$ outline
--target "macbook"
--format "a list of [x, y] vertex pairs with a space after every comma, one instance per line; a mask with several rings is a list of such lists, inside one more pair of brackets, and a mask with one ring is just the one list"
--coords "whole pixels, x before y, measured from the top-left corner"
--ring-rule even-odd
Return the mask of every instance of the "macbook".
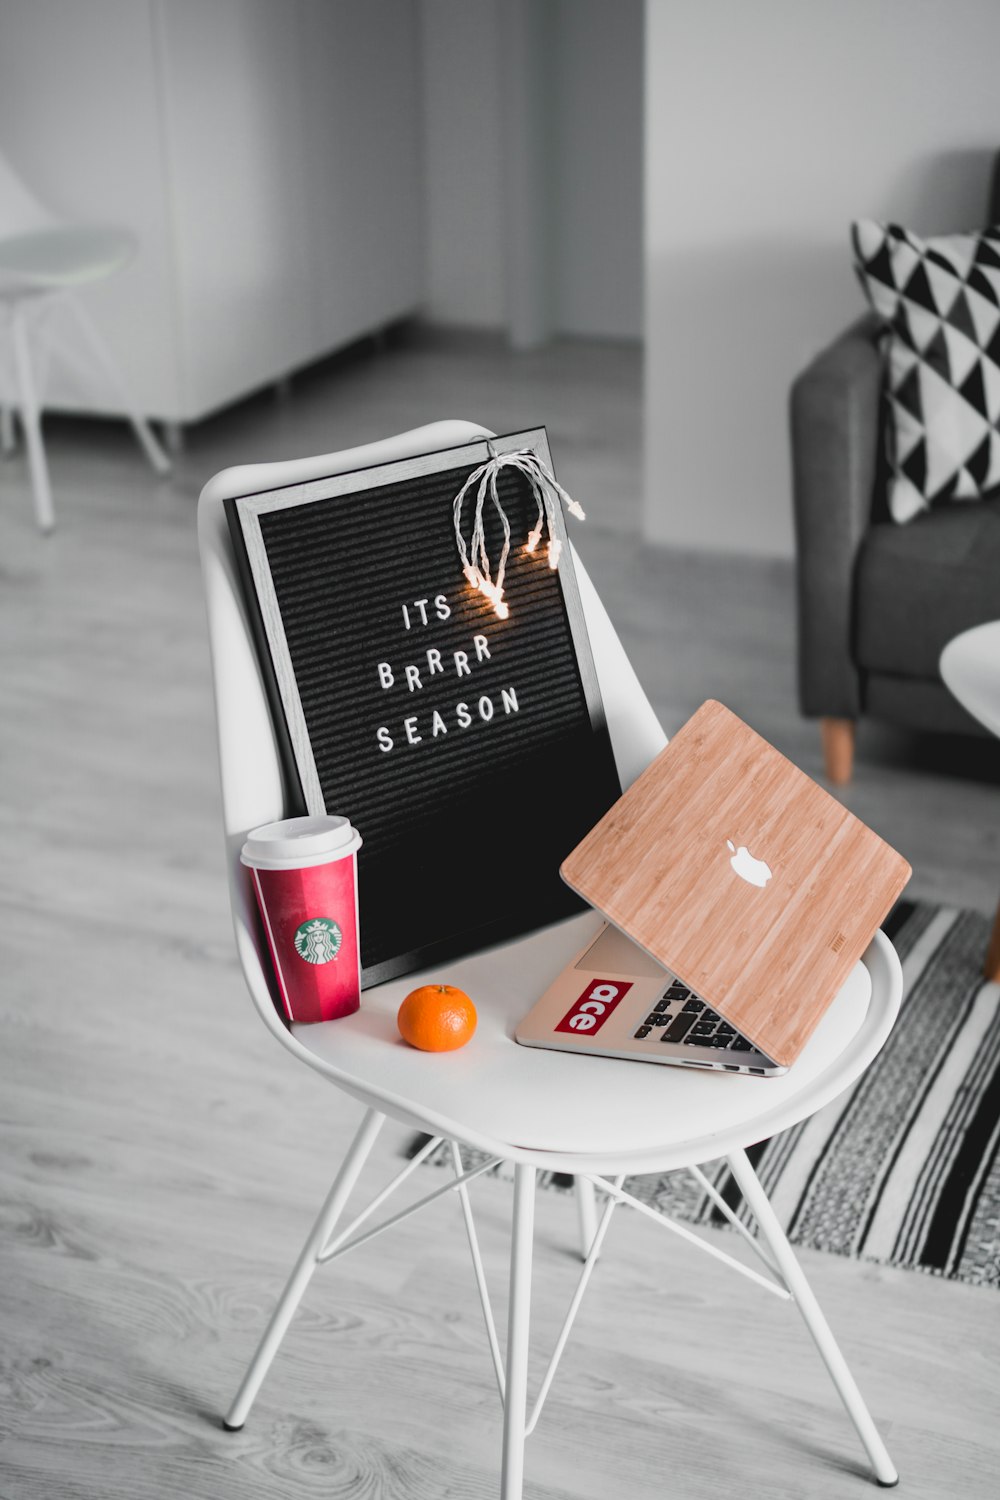
[[566, 882], [607, 919], [608, 924], [565, 969], [514, 1032], [522, 1044], [769, 1076], [791, 1067], [908, 880], [911, 869], [901, 855], [721, 703], [706, 702], [565, 860], [560, 871]]

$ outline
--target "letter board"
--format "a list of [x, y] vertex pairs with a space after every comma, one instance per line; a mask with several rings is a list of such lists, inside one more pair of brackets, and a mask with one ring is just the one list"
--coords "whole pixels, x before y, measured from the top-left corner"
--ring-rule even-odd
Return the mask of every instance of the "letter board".
[[[497, 488], [512, 531], [505, 592], [510, 614], [503, 620], [463, 576], [454, 533], [453, 501], [468, 475], [490, 455], [483, 439], [461, 447], [225, 502], [286, 763], [294, 811], [344, 813], [362, 834], [359, 869], [362, 980], [364, 987], [532, 929], [584, 907], [558, 876], [561, 861], [621, 794], [569, 548], [565, 545], [557, 571], [549, 567], [543, 551], [528, 556], [523, 544], [537, 513], [530, 486], [517, 470], [501, 469]], [[552, 469], [544, 428], [491, 440], [497, 454], [530, 448]], [[485, 530], [492, 557], [500, 553], [501, 522], [489, 506]], [[566, 544], [565, 525], [560, 508], [554, 532]]]

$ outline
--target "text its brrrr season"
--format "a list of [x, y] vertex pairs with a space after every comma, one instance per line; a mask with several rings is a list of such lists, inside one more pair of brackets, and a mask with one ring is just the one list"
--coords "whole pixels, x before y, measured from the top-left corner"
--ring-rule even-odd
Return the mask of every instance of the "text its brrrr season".
[[[505, 717], [520, 711], [514, 686], [501, 688], [499, 697], [471, 694], [445, 710], [437, 708], [405, 716], [397, 727], [380, 725], [375, 732], [380, 751], [389, 753], [399, 746], [415, 747], [458, 730], [468, 730], [475, 722], [490, 723], [496, 717]], [[433, 646], [422, 649], [417, 659], [399, 667], [385, 660], [375, 666], [383, 692], [405, 684], [410, 694], [422, 693], [438, 677], [473, 678], [476, 667], [491, 659], [488, 637], [478, 632], [472, 638], [469, 648], [445, 652]], [[446, 596], [438, 593], [433, 599], [420, 599], [400, 606], [406, 632], [449, 620], [452, 612]]]

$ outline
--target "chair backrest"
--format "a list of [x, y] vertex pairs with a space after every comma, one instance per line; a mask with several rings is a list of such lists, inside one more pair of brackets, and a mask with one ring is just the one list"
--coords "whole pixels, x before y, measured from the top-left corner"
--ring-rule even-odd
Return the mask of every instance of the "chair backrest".
[[4, 156], [0, 152], [0, 238], [27, 233], [51, 227], [56, 221], [53, 216], [30, 192]]
[[[288, 1046], [315, 1066], [315, 1057], [295, 1043], [280, 1017], [250, 883], [238, 857], [249, 829], [285, 815], [286, 801], [279, 750], [244, 601], [223, 502], [227, 498], [321, 478], [493, 436], [487, 429], [467, 422], [443, 421], [362, 447], [296, 461], [229, 468], [208, 481], [199, 499], [198, 522], [213, 672], [227, 863], [237, 949], [252, 998], [266, 1025]], [[618, 771], [624, 787], [630, 784], [667, 741], [581, 561], [574, 555], [584, 610]]]

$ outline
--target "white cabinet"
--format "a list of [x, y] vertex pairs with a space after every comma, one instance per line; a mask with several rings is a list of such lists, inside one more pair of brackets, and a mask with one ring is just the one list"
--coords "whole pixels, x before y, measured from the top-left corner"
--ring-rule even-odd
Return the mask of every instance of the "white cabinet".
[[[418, 38], [415, 7], [403, 0], [87, 0], [0, 0], [0, 146], [31, 189], [67, 218], [116, 222], [134, 229], [142, 244], [135, 264], [87, 295], [144, 412], [176, 423], [193, 420], [418, 307], [423, 289]], [[116, 406], [96, 376], [84, 387], [54, 366], [46, 404], [80, 410], [113, 411]]]

